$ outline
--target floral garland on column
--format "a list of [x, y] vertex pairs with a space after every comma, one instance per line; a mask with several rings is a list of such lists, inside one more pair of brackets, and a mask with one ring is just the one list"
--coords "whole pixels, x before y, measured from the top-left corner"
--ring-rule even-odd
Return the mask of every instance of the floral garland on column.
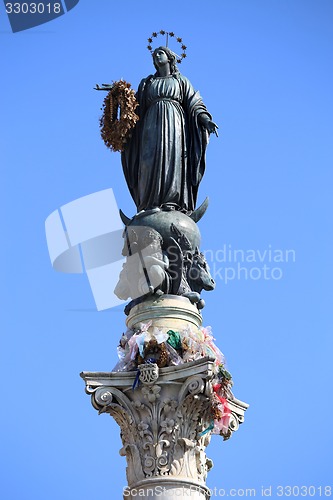
[[177, 365], [200, 359], [207, 356], [215, 358], [214, 369], [214, 376], [212, 382], [212, 390], [209, 396], [212, 420], [210, 426], [200, 434], [203, 435], [210, 432], [223, 436], [225, 440], [230, 436], [229, 427], [231, 412], [228, 401], [234, 398], [231, 390], [233, 383], [231, 374], [227, 371], [225, 357], [216, 345], [210, 327], [194, 328], [190, 326], [178, 332], [171, 330], [163, 331], [153, 325], [152, 320], [147, 323], [142, 323], [137, 330], [129, 330], [123, 334], [118, 347], [119, 361], [113, 371], [138, 371], [133, 384], [133, 390], [139, 383], [140, 372], [139, 367], [146, 363], [155, 363], [160, 368]]

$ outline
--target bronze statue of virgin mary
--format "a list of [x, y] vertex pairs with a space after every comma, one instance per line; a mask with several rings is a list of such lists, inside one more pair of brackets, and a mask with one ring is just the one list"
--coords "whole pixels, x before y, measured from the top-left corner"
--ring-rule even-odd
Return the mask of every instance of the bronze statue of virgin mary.
[[136, 97], [139, 105], [136, 111], [139, 119], [122, 153], [122, 165], [127, 184], [138, 211], [158, 208], [167, 210], [174, 209], [189, 213], [195, 209], [199, 184], [205, 171], [205, 155], [210, 133], [217, 133], [217, 126], [213, 121], [203, 102], [199, 92], [195, 91], [188, 79], [179, 73], [176, 63], [176, 55], [168, 47], [159, 47], [153, 51], [153, 62], [157, 72], [145, 78], [140, 83]]
[[[113, 150], [121, 151], [122, 166], [127, 184], [137, 209], [137, 214], [130, 219], [121, 212], [122, 219], [125, 224], [123, 255], [128, 257], [115, 291], [121, 299], [133, 298], [130, 307], [154, 293], [181, 295], [188, 298], [202, 308], [203, 302], [200, 297], [201, 289], [212, 290], [216, 284], [210, 275], [208, 265], [199, 250], [200, 242], [200, 233], [196, 223], [207, 209], [208, 199], [196, 210], [198, 188], [205, 171], [205, 156], [210, 134], [217, 133], [217, 128], [200, 95], [185, 76], [179, 73], [176, 63], [178, 56], [168, 48], [161, 46], [151, 52], [156, 72], [142, 80], [135, 96], [128, 83], [122, 80], [112, 85], [103, 84], [103, 88], [96, 86], [97, 90], [110, 90], [109, 96], [104, 103], [104, 113], [101, 123], [103, 140]], [[113, 136], [106, 134], [111, 130], [118, 131]], [[128, 131], [123, 133], [123, 124]], [[120, 107], [120, 117], [116, 119]], [[153, 243], [147, 243], [150, 237]], [[139, 261], [132, 257], [140, 257]]]

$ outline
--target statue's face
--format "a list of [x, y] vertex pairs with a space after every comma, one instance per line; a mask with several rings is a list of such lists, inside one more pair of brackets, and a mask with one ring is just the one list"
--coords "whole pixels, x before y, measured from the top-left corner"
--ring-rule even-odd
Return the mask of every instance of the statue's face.
[[155, 64], [159, 67], [169, 63], [168, 57], [166, 53], [163, 50], [159, 49], [154, 53], [154, 60]]

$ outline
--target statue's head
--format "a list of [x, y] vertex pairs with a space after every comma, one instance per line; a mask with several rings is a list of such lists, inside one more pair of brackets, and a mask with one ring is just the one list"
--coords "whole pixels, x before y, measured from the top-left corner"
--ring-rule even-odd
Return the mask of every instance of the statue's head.
[[155, 67], [158, 72], [159, 66], [157, 62], [157, 58], [160, 52], [164, 52], [165, 53], [167, 58], [170, 65], [170, 70], [171, 74], [177, 73], [178, 71], [177, 64], [176, 66], [177, 55], [167, 47], [161, 46], [154, 50], [153, 55], [152, 53], [154, 67]]

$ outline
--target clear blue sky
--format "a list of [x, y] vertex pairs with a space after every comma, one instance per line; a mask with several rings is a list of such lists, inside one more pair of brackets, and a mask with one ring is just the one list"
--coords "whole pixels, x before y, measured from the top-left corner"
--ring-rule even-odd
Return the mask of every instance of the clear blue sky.
[[[1, 84], [2, 233], [1, 346], [2, 405], [1, 416], [1, 497], [5, 500], [91, 500], [99, 498], [120, 499], [125, 480], [125, 459], [117, 455], [121, 445], [117, 425], [107, 415], [98, 416], [85, 393], [80, 371], [109, 371], [116, 364], [116, 345], [125, 325], [122, 307], [97, 313], [86, 276], [58, 274], [51, 268], [45, 240], [44, 221], [55, 208], [83, 196], [112, 186], [119, 206], [130, 216], [135, 209], [123, 179], [119, 155], [108, 152], [99, 136], [98, 121], [103, 94], [93, 91], [93, 85], [123, 78], [135, 86], [153, 70], [145, 39], [155, 30], [173, 30], [188, 45], [188, 57], [180, 69], [200, 91], [220, 130], [220, 138], [212, 137], [208, 152], [207, 169], [199, 194], [199, 202], [208, 194], [212, 202], [201, 224], [202, 248], [216, 256], [224, 248], [260, 251], [293, 250], [296, 258], [280, 263], [263, 262], [280, 269], [281, 279], [245, 279], [245, 274], [225, 284], [224, 266], [237, 268], [238, 263], [215, 263], [217, 290], [205, 294], [204, 324], [211, 326], [235, 380], [234, 395], [250, 404], [245, 423], [228, 443], [215, 436], [207, 452], [216, 465], [207, 478], [210, 488], [256, 488], [258, 498], [262, 486], [332, 486], [332, 176], [333, 3], [328, 0], [199, 0], [139, 1], [82, 0], [71, 12], [45, 25], [13, 35], [1, 3], [0, 7]], [[244, 263], [248, 271], [264, 263]]]

